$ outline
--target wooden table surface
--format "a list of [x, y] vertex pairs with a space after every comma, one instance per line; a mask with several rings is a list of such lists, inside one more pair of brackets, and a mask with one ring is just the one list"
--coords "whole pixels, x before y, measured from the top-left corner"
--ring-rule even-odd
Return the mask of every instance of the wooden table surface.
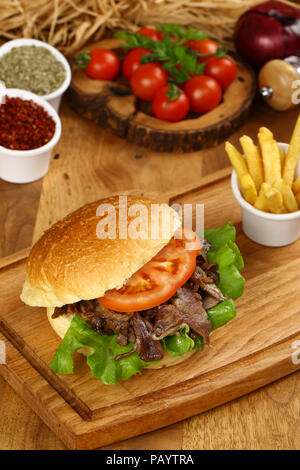
[[[139, 449], [176, 450], [185, 449], [189, 450], [204, 449], [300, 449], [300, 374], [296, 373], [275, 383], [232, 402], [169, 427], [110, 446], [109, 449]], [[8, 385], [0, 377], [0, 449], [64, 449], [64, 445], [56, 436]], [[31, 244], [42, 186], [42, 181], [21, 185], [10, 184], [0, 180], [0, 256], [6, 256]], [[276, 112], [257, 102], [253, 107], [247, 124], [229, 140], [236, 143], [239, 135], [246, 132], [254, 137], [259, 126], [266, 125], [272, 129], [278, 141], [285, 142], [289, 140], [299, 109], [283, 113]], [[63, 134], [57, 150], [60, 154], [73, 151], [80, 140], [90, 137], [72, 131], [73, 124], [81, 119], [63, 105], [60, 113], [63, 121]], [[213, 152], [209, 150], [201, 153], [201, 163], [189, 155], [175, 156], [186, 165], [197, 165], [197, 169], [209, 164], [212, 171], [227, 165], [223, 144]], [[99, 146], [104, 134], [95, 124], [81, 123], [86, 131], [99, 135]], [[162, 183], [162, 187], [168, 186], [170, 174], [164, 176], [162, 164], [158, 177]], [[144, 173], [154, 164], [151, 158], [142, 159], [141, 169]], [[149, 153], [140, 148], [131, 146], [132, 155], [136, 157]], [[117, 180], [118, 176], [111, 172], [110, 178]], [[111, 137], [112, 141], [117, 141], [116, 137]], [[169, 159], [173, 156], [165, 155]]]

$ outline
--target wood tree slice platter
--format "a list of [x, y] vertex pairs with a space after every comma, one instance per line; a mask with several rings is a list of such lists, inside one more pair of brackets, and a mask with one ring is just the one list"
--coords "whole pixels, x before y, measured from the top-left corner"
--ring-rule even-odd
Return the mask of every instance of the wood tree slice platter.
[[[175, 123], [171, 123], [160, 120], [151, 115], [151, 104], [138, 100], [132, 93], [127, 82], [121, 77], [115, 81], [108, 81], [94, 80], [87, 77], [83, 70], [74, 69], [71, 85], [67, 93], [67, 100], [72, 109], [87, 118], [96, 122], [104, 128], [109, 130], [119, 137], [123, 138], [134, 144], [157, 151], [166, 152], [190, 152], [215, 146], [223, 141], [244, 124], [255, 93], [256, 86], [255, 75], [248, 65], [238, 60], [238, 74], [236, 79], [224, 93], [222, 103], [211, 111], [201, 116], [189, 115], [182, 121]], [[105, 47], [113, 49], [120, 55], [124, 53], [120, 47], [122, 41], [118, 39], [107, 39], [88, 46], [83, 50], [92, 50], [98, 47]]]
[[75, 449], [90, 449], [102, 446], [156, 429], [181, 420], [207, 410], [245, 394], [300, 369], [299, 361], [293, 359], [300, 341], [299, 316], [299, 291], [294, 287], [299, 285], [299, 270], [300, 240], [292, 245], [278, 249], [260, 246], [249, 240], [242, 232], [240, 210], [232, 194], [227, 168], [203, 179], [199, 187], [188, 186], [178, 193], [173, 193], [151, 196], [174, 203], [205, 203], [205, 226], [213, 228], [230, 220], [237, 226], [237, 241], [245, 259], [244, 275], [246, 279], [245, 293], [236, 301], [237, 313], [236, 319], [214, 332], [211, 339], [211, 347], [196, 353], [188, 360], [175, 366], [158, 370], [149, 370], [115, 386], [106, 386], [92, 376], [84, 358], [76, 355], [74, 376], [59, 376], [50, 369], [49, 364], [60, 341], [48, 323], [45, 309], [28, 307], [22, 303], [19, 297], [25, 274], [25, 263], [29, 250], [18, 253], [0, 261], [0, 339], [6, 343], [6, 364], [0, 365], [0, 373], [61, 439], [69, 447]]

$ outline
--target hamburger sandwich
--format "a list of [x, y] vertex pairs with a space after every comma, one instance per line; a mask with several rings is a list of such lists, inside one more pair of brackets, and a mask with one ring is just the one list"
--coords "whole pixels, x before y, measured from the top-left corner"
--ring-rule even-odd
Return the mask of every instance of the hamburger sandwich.
[[46, 307], [50, 325], [62, 340], [50, 365], [53, 370], [60, 374], [73, 374], [73, 357], [76, 351], [84, 354], [93, 375], [108, 385], [127, 379], [146, 368], [159, 368], [173, 365], [188, 359], [192, 354], [208, 345], [210, 333], [235, 317], [234, 299], [241, 295], [245, 282], [239, 271], [243, 268], [243, 261], [235, 241], [235, 230], [230, 222], [218, 229], [207, 230], [200, 236], [186, 228], [182, 229], [178, 214], [169, 206], [143, 197], [127, 196], [114, 196], [83, 206], [52, 226], [33, 247], [28, 258], [25, 280], [21, 296], [22, 301], [31, 306]]

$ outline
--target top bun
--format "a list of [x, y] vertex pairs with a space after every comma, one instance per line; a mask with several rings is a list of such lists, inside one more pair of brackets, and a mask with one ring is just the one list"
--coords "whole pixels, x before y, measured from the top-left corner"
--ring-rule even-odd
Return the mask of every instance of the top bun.
[[[119, 289], [132, 275], [155, 256], [169, 241], [180, 224], [178, 214], [166, 204], [140, 197], [132, 196], [121, 197], [113, 196], [85, 205], [52, 226], [32, 248], [28, 258], [26, 279], [24, 283], [21, 298], [27, 305], [45, 307], [60, 307], [65, 304], [71, 304], [81, 300], [86, 300], [102, 297], [106, 291], [115, 288]], [[126, 203], [129, 214], [127, 220], [128, 232], [127, 239], [122, 225], [119, 234], [119, 218], [121, 223], [125, 218]], [[109, 226], [112, 231], [109, 239], [100, 236], [102, 232], [107, 230]], [[146, 214], [143, 219], [144, 237], [141, 236], [140, 214]], [[162, 209], [157, 217], [151, 217], [151, 209]], [[148, 238], [144, 235], [148, 229]]]

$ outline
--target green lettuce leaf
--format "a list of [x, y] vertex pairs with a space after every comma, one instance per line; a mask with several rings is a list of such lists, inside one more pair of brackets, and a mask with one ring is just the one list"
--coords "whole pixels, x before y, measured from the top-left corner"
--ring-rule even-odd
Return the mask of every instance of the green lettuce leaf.
[[116, 384], [118, 380], [127, 380], [133, 375], [140, 372], [149, 363], [142, 360], [138, 355], [137, 351], [127, 357], [115, 360], [115, 356], [128, 352], [133, 348], [133, 343], [130, 343], [126, 346], [122, 346], [115, 342], [118, 335], [101, 335], [96, 332], [82, 319], [80, 315], [75, 315], [67, 332], [54, 356], [50, 366], [57, 374], [72, 374], [74, 365], [73, 360], [73, 355], [81, 348], [91, 348], [92, 352], [87, 358], [87, 362], [94, 377], [98, 378], [105, 384], [109, 385]]
[[218, 266], [217, 270], [219, 277], [219, 282], [218, 286], [225, 296], [234, 299], [238, 298], [243, 293], [245, 280], [239, 271], [244, 267], [243, 259], [239, 250], [235, 242], [236, 232], [235, 228], [231, 222], [227, 222], [224, 226], [216, 229], [205, 230], [204, 233], [205, 238], [211, 243], [211, 247], [207, 254], [207, 258], [210, 263], [214, 263]]
[[[116, 360], [115, 357], [128, 352], [132, 349], [134, 343], [130, 343], [126, 346], [122, 346], [115, 342], [118, 335], [101, 335], [96, 332], [82, 319], [80, 315], [75, 315], [65, 336], [56, 352], [50, 365], [53, 371], [59, 374], [72, 374], [74, 369], [73, 355], [81, 348], [89, 348], [92, 350], [90, 354], [87, 358], [87, 362], [91, 370], [93, 376], [99, 379], [106, 385], [114, 385], [120, 380], [126, 380], [138, 373], [146, 366], [151, 364], [140, 359], [137, 351], [126, 357]], [[201, 336], [195, 341], [188, 336], [189, 331], [189, 327], [187, 326], [180, 330], [178, 335], [173, 335], [162, 340], [164, 349], [172, 355], [179, 356], [184, 354], [194, 348], [199, 349], [204, 349]], [[157, 363], [158, 361], [150, 363]]]
[[188, 334], [190, 330], [189, 326], [185, 326], [178, 332], [179, 334], [166, 337], [162, 340], [163, 345], [165, 350], [170, 354], [175, 356], [179, 356], [185, 354], [185, 353], [194, 349], [195, 344], [192, 338]]
[[224, 325], [233, 319], [236, 315], [236, 311], [234, 301], [231, 299], [226, 299], [226, 300], [215, 306], [207, 310], [208, 317], [211, 321], [212, 325], [212, 331]]

